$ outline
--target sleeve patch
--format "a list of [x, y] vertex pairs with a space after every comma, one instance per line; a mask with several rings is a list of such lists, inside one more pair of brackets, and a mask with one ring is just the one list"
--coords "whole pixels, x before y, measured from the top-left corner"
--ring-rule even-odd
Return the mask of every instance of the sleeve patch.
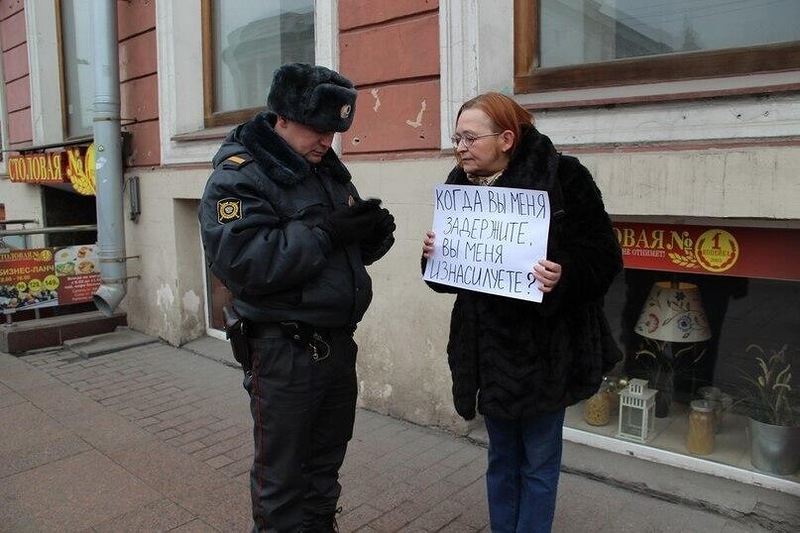
[[241, 200], [237, 198], [225, 198], [217, 201], [217, 207], [218, 221], [221, 225], [231, 221], [241, 219]]

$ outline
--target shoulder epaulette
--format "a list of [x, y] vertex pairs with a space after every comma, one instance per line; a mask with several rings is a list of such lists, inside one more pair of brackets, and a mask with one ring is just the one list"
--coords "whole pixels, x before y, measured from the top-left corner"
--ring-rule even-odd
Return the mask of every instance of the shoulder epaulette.
[[220, 163], [220, 168], [231, 170], [238, 170], [253, 161], [253, 157], [246, 153], [242, 153], [230, 156], [224, 160]]

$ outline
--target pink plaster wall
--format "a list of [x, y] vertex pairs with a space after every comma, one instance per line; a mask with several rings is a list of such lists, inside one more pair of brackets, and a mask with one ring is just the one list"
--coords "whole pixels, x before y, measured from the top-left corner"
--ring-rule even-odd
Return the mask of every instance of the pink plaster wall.
[[29, 77], [29, 68], [26, 39], [26, 24], [24, 10], [24, 3], [20, 1], [2, 0], [0, 4], [0, 53], [2, 57], [4, 77], [4, 89], [6, 98], [9, 145], [13, 146], [29, 144], [33, 139], [30, 107], [31, 103]]
[[158, 166], [160, 162], [159, 124], [157, 120], [155, 121], [147, 121], [134, 124], [124, 128], [133, 134], [134, 141], [131, 154], [126, 161], [126, 167]]
[[155, 0], [128, 0], [123, 2], [117, 2], [118, 16], [118, 37], [121, 41], [125, 40], [134, 35], [145, 32], [152, 31], [155, 27], [155, 10], [154, 6]]
[[0, 22], [0, 42], [4, 50], [20, 45], [26, 41], [26, 24], [24, 11], [20, 10], [4, 18]]
[[356, 85], [373, 84], [389, 81], [439, 75], [438, 13], [430, 13], [419, 17], [397, 21], [343, 33], [340, 37], [340, 64], [347, 67], [346, 72]]
[[0, 19], [6, 18], [8, 16], [14, 13], [23, 9], [24, 4], [24, 0], [0, 0]]
[[435, 0], [406, 0], [402, 1], [392, 0], [339, 0], [339, 24], [342, 31], [379, 23], [398, 18], [416, 15], [428, 11], [437, 11], [439, 2]]
[[119, 43], [120, 80], [123, 82], [132, 79], [156, 73], [157, 69], [156, 37], [154, 29], [145, 33], [136, 35]]
[[153, 74], [121, 83], [121, 117], [126, 125], [131, 119], [136, 121], [125, 126], [124, 130], [132, 133], [133, 137], [132, 152], [125, 162], [128, 167], [141, 166], [156, 166], [160, 164], [160, 140], [158, 114], [158, 94], [157, 75]]
[[155, 5], [153, 0], [133, 0], [118, 3], [118, 17], [120, 74], [121, 116], [123, 120], [123, 130], [132, 133], [132, 152], [126, 160], [126, 167], [146, 166], [156, 166], [160, 164], [160, 143], [158, 105], [157, 57], [155, 23]]
[[356, 113], [353, 125], [343, 136], [343, 150], [348, 153], [372, 153], [392, 151], [412, 151], [425, 150], [438, 147], [440, 104], [438, 79], [418, 82], [385, 85], [359, 90]]
[[428, 151], [438, 153], [440, 149], [438, 132], [440, 116], [439, 71], [438, 1], [412, 0], [397, 2], [386, 0], [340, 0], [339, 5], [340, 33], [340, 71], [355, 83], [359, 91], [353, 128], [343, 135], [343, 153], [348, 154], [377, 154]]
[[7, 112], [13, 112], [30, 107], [30, 88], [28, 75], [5, 84], [6, 108]]
[[133, 80], [121, 84], [121, 116], [123, 121], [134, 119], [138, 121], [158, 120], [158, 89], [157, 78], [154, 74]]
[[27, 42], [8, 50], [3, 49], [3, 72], [6, 84], [7, 83], [29, 75], [28, 54]]
[[19, 145], [29, 145], [33, 138], [32, 130], [31, 111], [30, 107], [13, 112], [8, 113], [9, 144], [12, 148]]

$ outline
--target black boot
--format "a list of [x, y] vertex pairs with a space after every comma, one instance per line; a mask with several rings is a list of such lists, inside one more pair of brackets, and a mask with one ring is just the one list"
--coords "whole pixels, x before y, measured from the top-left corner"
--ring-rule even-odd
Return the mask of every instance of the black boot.
[[303, 533], [340, 533], [336, 519], [336, 515], [341, 513], [342, 509], [340, 506], [333, 513], [325, 515], [318, 515], [313, 518], [313, 523], [309, 524], [304, 522], [303, 527]]

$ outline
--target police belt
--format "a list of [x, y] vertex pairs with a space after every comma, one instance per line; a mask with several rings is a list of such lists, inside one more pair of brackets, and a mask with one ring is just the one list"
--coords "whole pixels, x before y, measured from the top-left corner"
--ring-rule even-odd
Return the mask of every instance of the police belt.
[[309, 342], [313, 337], [331, 338], [336, 332], [342, 332], [348, 335], [352, 335], [356, 328], [351, 326], [346, 326], [338, 328], [323, 328], [296, 321], [268, 322], [260, 322], [248, 321], [246, 329], [248, 338], [259, 339], [266, 339], [270, 338], [283, 337], [302, 342]]

